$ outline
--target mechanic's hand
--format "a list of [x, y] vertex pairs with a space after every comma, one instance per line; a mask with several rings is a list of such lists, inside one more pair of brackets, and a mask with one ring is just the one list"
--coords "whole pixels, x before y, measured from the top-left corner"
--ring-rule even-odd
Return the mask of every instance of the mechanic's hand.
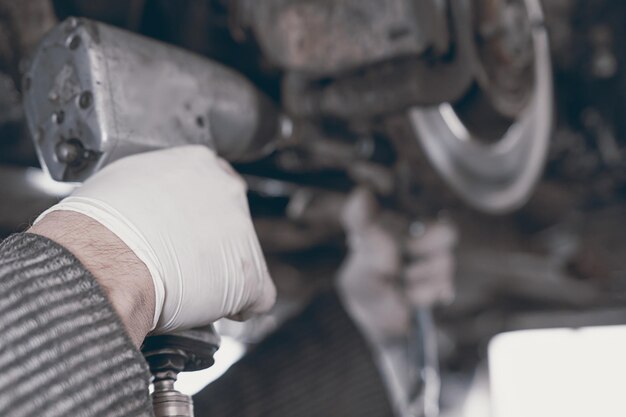
[[38, 220], [50, 212], [64, 210], [81, 213], [97, 221], [121, 239], [147, 267], [153, 281], [156, 298], [153, 325], [155, 332], [162, 332], [205, 325], [225, 316], [239, 317], [268, 310], [274, 302], [275, 292], [249, 213], [244, 182], [227, 163], [204, 146], [185, 146], [126, 157], [109, 165], [89, 179], [70, 196], [40, 216]]
[[382, 343], [393, 338], [405, 336], [410, 332], [413, 308], [430, 307], [438, 303], [451, 301], [454, 295], [453, 285], [454, 265], [453, 250], [457, 239], [455, 230], [450, 223], [440, 221], [425, 225], [422, 232], [415, 236], [410, 235], [408, 225], [401, 232], [392, 227], [388, 227], [373, 195], [365, 189], [357, 189], [350, 197], [343, 212], [343, 222], [348, 238], [349, 255], [339, 273], [338, 282], [339, 291], [347, 310], [371, 342]]

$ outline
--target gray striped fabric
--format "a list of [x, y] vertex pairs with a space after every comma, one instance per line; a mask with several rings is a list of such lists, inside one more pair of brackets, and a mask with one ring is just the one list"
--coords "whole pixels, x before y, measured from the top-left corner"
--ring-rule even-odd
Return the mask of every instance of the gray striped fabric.
[[152, 415], [148, 392], [149, 373], [143, 357], [133, 345], [99, 285], [92, 276], [73, 255], [59, 245], [41, 236], [30, 234], [18, 234], [10, 237], [0, 244], [0, 417], [31, 417], [84, 416], [104, 417]]

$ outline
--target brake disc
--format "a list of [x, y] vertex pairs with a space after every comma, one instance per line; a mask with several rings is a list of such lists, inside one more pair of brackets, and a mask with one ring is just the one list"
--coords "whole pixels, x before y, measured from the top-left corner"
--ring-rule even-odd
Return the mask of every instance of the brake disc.
[[518, 208], [526, 202], [542, 172], [547, 154], [553, 119], [553, 86], [549, 44], [539, 0], [480, 0], [472, 3], [471, 14], [476, 35], [472, 47], [472, 70], [476, 81], [473, 89], [464, 99], [456, 103], [444, 103], [434, 107], [415, 107], [409, 110], [409, 117], [418, 139], [434, 167], [454, 190], [471, 206], [488, 213], [502, 213]]

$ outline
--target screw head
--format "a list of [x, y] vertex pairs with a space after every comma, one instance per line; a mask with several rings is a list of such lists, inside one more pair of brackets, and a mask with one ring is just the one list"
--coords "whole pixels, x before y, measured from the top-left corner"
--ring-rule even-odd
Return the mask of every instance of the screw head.
[[83, 151], [84, 149], [81, 143], [78, 139], [71, 139], [67, 141], [62, 141], [57, 144], [56, 149], [56, 155], [59, 162], [64, 163], [70, 165], [77, 165], [81, 162], [83, 155]]
[[80, 108], [85, 109], [89, 108], [91, 105], [93, 101], [93, 96], [91, 92], [89, 91], [85, 91], [80, 95], [79, 100], [79, 104]]
[[67, 45], [68, 46], [70, 50], [75, 50], [79, 47], [81, 43], [81, 39], [80, 36], [76, 35], [72, 35], [72, 36], [68, 38]]

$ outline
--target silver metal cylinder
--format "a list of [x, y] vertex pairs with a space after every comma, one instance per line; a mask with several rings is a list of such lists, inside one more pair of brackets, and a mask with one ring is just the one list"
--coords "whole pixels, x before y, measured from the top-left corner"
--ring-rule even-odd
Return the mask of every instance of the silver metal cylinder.
[[281, 118], [273, 104], [239, 73], [220, 64], [175, 47], [126, 31], [86, 19], [69, 18], [54, 29], [44, 38], [34, 54], [31, 66], [24, 76], [24, 102], [29, 128], [42, 163], [55, 180], [82, 181], [107, 164], [124, 156], [152, 150], [190, 144], [201, 144], [215, 150], [220, 156], [232, 161], [254, 159], [270, 151], [275, 140], [281, 136]]
[[162, 380], [154, 383], [154, 391], [152, 395], [153, 408], [155, 417], [193, 417], [193, 405], [191, 397], [181, 393], [174, 388], [174, 380], [170, 379]]

